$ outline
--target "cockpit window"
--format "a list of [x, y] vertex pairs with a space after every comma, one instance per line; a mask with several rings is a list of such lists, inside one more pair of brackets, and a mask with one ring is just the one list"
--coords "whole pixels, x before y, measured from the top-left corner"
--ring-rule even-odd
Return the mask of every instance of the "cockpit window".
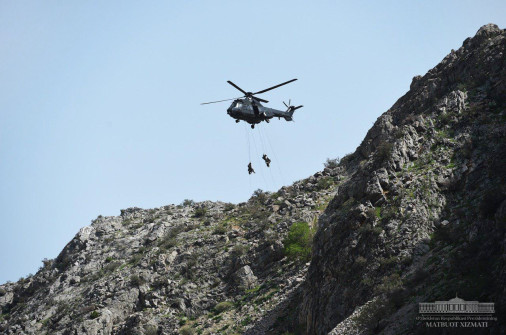
[[237, 108], [241, 108], [242, 107], [242, 103], [241, 102], [237, 102], [235, 107]]

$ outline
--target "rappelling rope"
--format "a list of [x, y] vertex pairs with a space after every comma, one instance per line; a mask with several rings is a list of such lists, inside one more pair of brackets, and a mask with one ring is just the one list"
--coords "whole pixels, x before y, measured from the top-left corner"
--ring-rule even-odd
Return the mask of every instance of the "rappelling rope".
[[[267, 154], [266, 146], [264, 144], [267, 140], [265, 139], [264, 141], [264, 136], [263, 132], [261, 128], [259, 128], [259, 133], [263, 151], [264, 154]], [[276, 185], [276, 184], [273, 173], [272, 174], [272, 170], [269, 166], [268, 168], [272, 183], [272, 185]], [[272, 162], [271, 163], [272, 165]]]
[[[244, 126], [246, 139], [248, 148], [248, 162], [251, 163], [251, 157], [250, 142], [248, 128], [246, 124]], [[250, 194], [252, 191], [252, 187], [251, 176], [252, 175], [248, 174], [249, 184]]]
[[[261, 176], [263, 180], [265, 185], [265, 189], [267, 190], [268, 188], [268, 184], [263, 171], [263, 167], [260, 163], [260, 169], [259, 171]], [[257, 146], [256, 143], [254, 130], [252, 130], [252, 136], [254, 148], [254, 152], [256, 158], [258, 154]]]
[[273, 154], [274, 158], [277, 163], [278, 170], [282, 181], [284, 186], [286, 184], [284, 178], [284, 176], [281, 169], [280, 162], [277, 157], [276, 152], [275, 152], [270, 140], [269, 135], [267, 130], [265, 133], [267, 142]]
[[248, 130], [246, 125], [246, 123], [244, 127], [245, 131], [245, 134], [247, 142], [248, 150], [248, 161], [251, 162], [251, 157], [250, 142]]

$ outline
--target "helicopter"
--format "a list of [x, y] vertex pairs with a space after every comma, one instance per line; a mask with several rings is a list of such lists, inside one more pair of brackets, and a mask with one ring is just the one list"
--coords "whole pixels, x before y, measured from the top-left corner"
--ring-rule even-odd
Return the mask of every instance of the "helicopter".
[[287, 84], [297, 80], [296, 78], [271, 87], [254, 93], [245, 91], [231, 81], [226, 81], [231, 85], [240, 91], [245, 95], [241, 97], [203, 103], [201, 105], [209, 104], [227, 101], [234, 100], [227, 110], [227, 114], [236, 120], [236, 124], [242, 120], [250, 124], [253, 130], [256, 123], [257, 124], [263, 121], [268, 122], [274, 117], [283, 118], [287, 121], [293, 121], [294, 111], [304, 106], [291, 106], [291, 99], [287, 105], [284, 101], [283, 104], [287, 107], [287, 111], [283, 111], [262, 106], [261, 102], [268, 103], [268, 101], [254, 96], [263, 93]]

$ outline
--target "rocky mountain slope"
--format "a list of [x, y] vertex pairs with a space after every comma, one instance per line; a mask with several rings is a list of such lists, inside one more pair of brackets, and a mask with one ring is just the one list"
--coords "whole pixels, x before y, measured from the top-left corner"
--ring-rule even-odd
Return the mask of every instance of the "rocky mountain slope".
[[486, 25], [472, 38], [466, 39], [460, 49], [453, 51], [423, 77], [415, 77], [408, 92], [377, 120], [355, 153], [342, 162], [344, 179], [339, 192], [321, 217], [314, 243], [314, 252], [300, 302], [298, 320], [309, 334], [374, 333], [392, 334], [407, 333], [435, 333], [434, 329], [427, 330], [415, 322], [418, 311], [418, 303], [452, 299], [457, 294], [467, 300], [494, 302], [499, 320], [492, 329], [496, 334], [505, 333], [506, 297], [506, 107], [506, 32], [493, 25]]
[[[55, 260], [45, 260], [44, 265], [34, 276], [0, 286], [0, 332], [7, 334], [180, 334], [242, 333], [288, 296], [303, 282], [309, 259], [285, 258], [283, 240], [292, 224], [299, 222], [308, 222], [315, 226], [318, 217], [334, 195], [333, 187], [339, 179], [339, 167], [320, 172], [305, 180], [283, 188], [274, 194], [257, 191], [248, 202], [239, 204], [186, 201], [182, 204], [147, 210], [131, 208], [122, 211], [119, 217], [99, 217], [89, 226], [82, 228]], [[262, 326], [269, 327], [275, 318], [263, 322]]]
[[[481, 331], [500, 335], [506, 331], [506, 89], [506, 32], [493, 25], [486, 25], [423, 77], [415, 77], [408, 92], [377, 120], [356, 152], [343, 158], [338, 165], [330, 164], [325, 170], [273, 193], [256, 192], [248, 202], [235, 205], [217, 202], [194, 203], [190, 201], [149, 210], [134, 208], [123, 210], [118, 217], [99, 217], [80, 231], [55, 260], [47, 260], [36, 274], [17, 282], [0, 285], [0, 333], [5, 334], [391, 334], [452, 333], [450, 329], [427, 329], [417, 321], [418, 303], [449, 299], [454, 297], [495, 303], [497, 321]], [[302, 241], [311, 234], [310, 226], [316, 229], [311, 257], [302, 243], [288, 249], [290, 239]]]

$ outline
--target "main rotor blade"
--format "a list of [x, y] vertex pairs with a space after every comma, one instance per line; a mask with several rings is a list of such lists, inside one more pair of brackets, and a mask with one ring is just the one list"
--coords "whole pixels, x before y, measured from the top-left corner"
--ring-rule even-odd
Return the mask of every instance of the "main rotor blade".
[[229, 84], [233, 86], [244, 94], [247, 95], [247, 92], [246, 92], [239, 87], [237, 85], [230, 81], [227, 81]]
[[232, 99], [228, 99], [216, 101], [211, 102], [201, 103], [201, 105], [216, 103], [221, 102], [233, 100], [237, 99], [239, 98], [230, 98]]
[[253, 96], [252, 98], [256, 100], [261, 102], [268, 103], [269, 101], [256, 97]]
[[293, 79], [288, 81], [277, 85], [254, 93], [252, 94], [258, 94], [263, 93], [276, 88], [287, 84], [297, 80], [298, 79]]

